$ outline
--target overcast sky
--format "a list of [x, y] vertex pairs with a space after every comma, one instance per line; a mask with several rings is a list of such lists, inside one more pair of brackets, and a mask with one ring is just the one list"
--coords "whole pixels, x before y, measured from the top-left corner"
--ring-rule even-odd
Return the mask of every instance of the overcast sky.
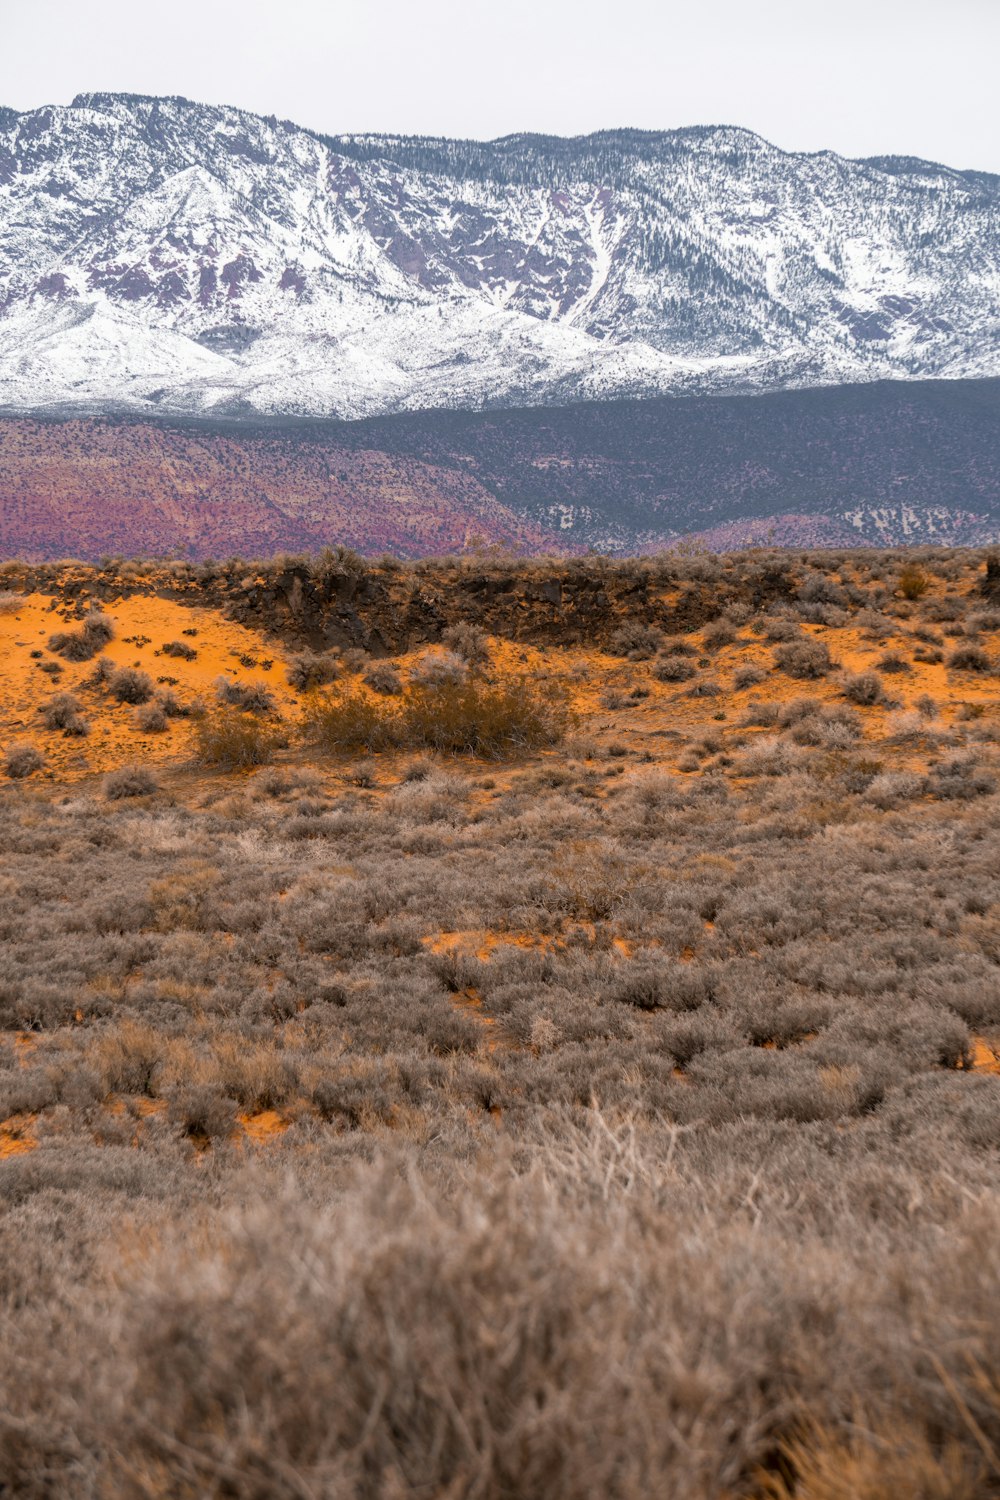
[[488, 137], [524, 130], [569, 134], [623, 125], [654, 129], [706, 123], [744, 124], [789, 150], [833, 149], [851, 156], [891, 153], [921, 155], [957, 166], [1000, 171], [1000, 115], [997, 73], [1000, 60], [1000, 0], [757, 0], [506, 0], [486, 6], [473, 0], [214, 0], [173, 0], [165, 6], [114, 0], [0, 0], [0, 103], [24, 110], [96, 89], [185, 96], [207, 102], [235, 104], [332, 133], [364, 130]]

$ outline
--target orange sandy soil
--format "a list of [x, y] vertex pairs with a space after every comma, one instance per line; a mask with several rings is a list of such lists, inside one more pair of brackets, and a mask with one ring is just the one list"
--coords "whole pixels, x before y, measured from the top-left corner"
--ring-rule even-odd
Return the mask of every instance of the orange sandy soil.
[[36, 1147], [37, 1143], [32, 1132], [36, 1116], [23, 1114], [10, 1117], [0, 1123], [0, 1160], [28, 1152]]
[[[0, 613], [0, 744], [26, 739], [43, 745], [49, 767], [60, 779], [73, 780], [129, 762], [169, 762], [190, 751], [190, 727], [176, 720], [164, 735], [144, 734], [134, 726], [134, 708], [113, 703], [105, 694], [86, 685], [94, 673], [97, 658], [81, 663], [66, 662], [45, 650], [53, 632], [79, 628], [79, 621], [48, 596], [30, 594], [17, 614]], [[154, 596], [137, 596], [100, 606], [113, 622], [117, 634], [101, 654], [116, 666], [138, 667], [163, 686], [171, 686], [182, 700], [214, 700], [216, 680], [223, 675], [235, 681], [264, 681], [285, 714], [295, 708], [296, 698], [285, 682], [285, 656], [273, 644], [223, 617], [220, 611], [190, 606]], [[92, 730], [87, 739], [69, 739], [41, 728], [37, 706], [58, 691], [77, 694]], [[189, 661], [157, 654], [165, 643], [179, 641], [197, 651], [196, 660]], [[30, 653], [41, 648], [46, 661], [58, 660], [63, 669], [57, 681], [46, 676]], [[246, 668], [238, 657], [250, 656], [271, 667]], [[182, 634], [194, 628], [197, 636]]]
[[[719, 680], [725, 691], [720, 699], [690, 699], [684, 685], [658, 683], [647, 666], [582, 648], [539, 648], [497, 639], [492, 642], [493, 670], [555, 680], [566, 690], [577, 718], [579, 735], [599, 745], [617, 741], [625, 756], [642, 758], [674, 771], [682, 744], [710, 730], [728, 739], [748, 701], [781, 702], [807, 695], [827, 704], [841, 700], [836, 673], [816, 681], [797, 681], [773, 670], [772, 647], [744, 630], [739, 641], [706, 656], [701, 675]], [[67, 663], [46, 650], [53, 632], [78, 628], [80, 621], [55, 598], [33, 593], [16, 614], [0, 612], [0, 748], [29, 739], [45, 751], [48, 779], [73, 782], [133, 761], [178, 767], [190, 759], [192, 730], [183, 720], [172, 720], [166, 734], [147, 734], [136, 728], [134, 708], [116, 703], [103, 691], [88, 684], [97, 662]], [[151, 595], [136, 594], [99, 607], [113, 620], [117, 635], [101, 654], [117, 666], [136, 666], [186, 702], [214, 703], [217, 678], [266, 684], [284, 717], [295, 720], [305, 701], [286, 684], [287, 647], [225, 618], [221, 611]], [[938, 727], [947, 727], [964, 704], [996, 709], [998, 692], [992, 679], [949, 671], [944, 664], [912, 662], [910, 671], [886, 678], [886, 687], [904, 710], [925, 693], [939, 704]], [[872, 669], [884, 653], [897, 648], [910, 658], [915, 644], [903, 621], [898, 632], [882, 642], [866, 639], [864, 630], [805, 625], [806, 631], [827, 644], [835, 661], [849, 673]], [[92, 731], [85, 740], [44, 730], [38, 712], [41, 703], [62, 690], [77, 694]], [[887, 710], [864, 709], [866, 737], [898, 767], [919, 763], [919, 751], [891, 745]], [[732, 669], [749, 663], [769, 672], [761, 684], [737, 694], [728, 690]], [[599, 699], [609, 689], [625, 693], [640, 684], [649, 695], [618, 710], [603, 709]], [[159, 654], [163, 644], [178, 640], [198, 651], [193, 662]], [[393, 658], [404, 670], [427, 652], [423, 649]], [[63, 670], [56, 680], [40, 670], [41, 663], [57, 660]], [[558, 763], [564, 752], [556, 750], [536, 758]], [[392, 781], [396, 770], [386, 757], [378, 758]], [[499, 769], [496, 783], [504, 785], [506, 773]], [[256, 666], [243, 666], [240, 657], [252, 658]], [[744, 742], [760, 731], [743, 731]]]
[[[635, 767], [675, 772], [683, 746], [710, 731], [735, 749], [770, 731], [738, 725], [750, 701], [782, 703], [805, 696], [830, 704], [844, 701], [837, 672], [817, 680], [799, 681], [773, 669], [773, 647], [744, 629], [735, 643], [702, 655], [700, 676], [718, 681], [725, 691], [719, 698], [690, 698], [685, 685], [661, 684], [651, 675], [649, 662], [633, 662], [593, 649], [533, 646], [497, 639], [491, 640], [491, 670], [498, 675], [517, 674], [556, 682], [566, 693], [575, 717], [572, 743], [501, 765], [467, 760], [473, 801], [499, 796], [525, 771], [556, 772], [568, 758], [589, 759], [588, 748], [603, 751], [597, 777], [625, 776]], [[79, 628], [79, 620], [50, 596], [34, 594], [14, 613], [0, 613], [0, 747], [28, 740], [42, 748], [47, 768], [24, 785], [26, 795], [48, 783], [48, 794], [85, 782], [123, 763], [154, 763], [166, 790], [180, 799], [242, 785], [242, 778], [201, 769], [192, 762], [191, 725], [176, 719], [164, 735], [143, 734], [134, 725], [134, 709], [116, 704], [101, 690], [87, 685], [96, 662], [66, 663], [57, 682], [40, 671], [31, 651], [43, 650], [53, 631]], [[184, 701], [214, 702], [216, 678], [265, 682], [285, 719], [295, 722], [305, 703], [286, 683], [287, 646], [226, 619], [220, 611], [148, 594], [100, 605], [114, 623], [117, 635], [102, 653], [117, 665], [136, 666], [168, 684]], [[950, 671], [944, 664], [913, 662], [912, 621], [901, 620], [892, 636], [875, 641], [860, 628], [803, 627], [826, 643], [836, 664], [852, 673], [873, 669], [882, 655], [896, 649], [911, 662], [909, 671], [884, 677], [885, 687], [900, 709], [861, 709], [866, 734], [856, 749], [888, 769], [919, 767], [926, 756], [918, 738], [904, 743], [894, 737], [891, 716], [928, 694], [940, 709], [932, 729], [947, 729], [969, 705], [993, 718], [1000, 708], [995, 679]], [[591, 924], [567, 922], [559, 932], [538, 933], [483, 930], [428, 933], [423, 940], [432, 951], [489, 961], [503, 945], [549, 950], [598, 940]], [[37, 705], [59, 690], [77, 693], [92, 730], [86, 739], [70, 739], [42, 727]], [[256, 1148], [280, 1139], [303, 1107], [240, 1116], [235, 1137]], [[0, 1121], [0, 1159], [35, 1147], [32, 1116]], [[971, 1068], [1000, 1074], [1000, 1039], [973, 1038]], [[403, 758], [387, 754], [370, 757], [375, 792], [398, 784]], [[306, 761], [330, 785], [350, 783], [353, 758], [345, 757]], [[768, 676], [748, 691], [732, 691], [732, 669], [750, 662], [763, 668]], [[609, 689], [625, 694], [638, 686], [648, 695], [611, 711], [599, 701]], [[198, 651], [193, 662], [157, 654], [164, 642], [181, 640]], [[632, 938], [601, 935], [612, 951], [627, 959], [642, 946]], [[472, 985], [454, 997], [456, 1005], [478, 1014], [479, 997]], [[405, 673], [431, 647], [392, 658]], [[29, 1034], [4, 1038], [23, 1053], [37, 1042]], [[484, 1046], [513, 1045], [497, 1028]], [[137, 1131], [158, 1105], [134, 1111]], [[302, 765], [301, 748], [277, 757]], [[122, 1100], [107, 1101], [109, 1114], [122, 1113]], [[987, 650], [1000, 653], [1000, 639], [986, 639]], [[239, 657], [251, 657], [258, 665], [245, 667]], [[485, 1031], [492, 1019], [480, 1014]], [[698, 634], [686, 638], [698, 648]]]

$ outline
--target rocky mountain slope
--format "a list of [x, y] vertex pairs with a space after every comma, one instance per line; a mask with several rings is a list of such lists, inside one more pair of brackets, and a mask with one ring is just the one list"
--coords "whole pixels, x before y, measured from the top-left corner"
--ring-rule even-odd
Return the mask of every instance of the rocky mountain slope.
[[335, 415], [348, 418], [435, 407], [468, 408], [936, 376], [1000, 374], [1000, 178], [898, 158], [863, 161], [783, 152], [743, 129], [702, 128], [663, 133], [609, 132], [574, 140], [519, 136], [491, 143], [376, 137], [322, 138], [286, 122], [175, 99], [85, 94], [66, 107], [0, 112], [0, 408]]
[[359, 421], [193, 418], [10, 418], [0, 421], [0, 554], [42, 559], [169, 553], [191, 558], [260, 555], [341, 544], [370, 555], [424, 556], [493, 545], [528, 553], [601, 551], [616, 554], [656, 551], [689, 537], [719, 550], [745, 546], [982, 545], [1000, 541], [1000, 380], [889, 383], [764, 395], [624, 401], [522, 410], [401, 414]]

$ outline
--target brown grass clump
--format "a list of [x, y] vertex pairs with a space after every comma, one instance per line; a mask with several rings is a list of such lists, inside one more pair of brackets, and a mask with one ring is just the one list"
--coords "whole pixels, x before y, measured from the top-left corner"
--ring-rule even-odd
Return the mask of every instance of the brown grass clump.
[[499, 758], [553, 744], [564, 736], [570, 721], [568, 706], [557, 691], [546, 692], [526, 676], [491, 682], [475, 678], [411, 692], [403, 713], [403, 746]]
[[197, 759], [203, 764], [226, 770], [242, 770], [267, 764], [272, 760], [275, 752], [285, 741], [285, 736], [279, 727], [235, 707], [204, 711], [195, 721], [195, 742]]
[[997, 1492], [987, 1459], [952, 1439], [939, 1446], [913, 1423], [873, 1425], [863, 1421], [849, 1437], [827, 1428], [813, 1431], [806, 1437], [790, 1439], [783, 1447], [784, 1474], [761, 1475], [761, 1500], [886, 1500], [892, 1496], [914, 1500], [989, 1500]]
[[916, 563], [907, 563], [900, 571], [898, 583], [899, 591], [903, 598], [909, 601], [916, 601], [922, 598], [929, 590], [931, 581], [925, 572]]
[[447, 675], [439, 681], [413, 686], [399, 703], [389, 704], [378, 702], [359, 688], [328, 695], [310, 709], [304, 725], [309, 738], [325, 751], [341, 751], [427, 748], [451, 753], [469, 753], [494, 759], [556, 743], [566, 732], [570, 719], [567, 703], [557, 692], [545, 693], [527, 677], [491, 682], [472, 676], [457, 680]]

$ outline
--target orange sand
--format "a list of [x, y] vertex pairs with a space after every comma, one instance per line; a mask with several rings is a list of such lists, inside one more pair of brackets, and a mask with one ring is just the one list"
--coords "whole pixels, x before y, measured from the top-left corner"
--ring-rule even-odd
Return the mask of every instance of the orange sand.
[[32, 1114], [23, 1114], [10, 1117], [0, 1123], [0, 1161], [29, 1152], [37, 1148], [38, 1142], [32, 1136], [31, 1131], [37, 1117]]
[[242, 1113], [237, 1117], [246, 1139], [255, 1145], [265, 1145], [284, 1133], [288, 1129], [291, 1122], [288, 1118], [274, 1110], [270, 1109], [255, 1113]]

